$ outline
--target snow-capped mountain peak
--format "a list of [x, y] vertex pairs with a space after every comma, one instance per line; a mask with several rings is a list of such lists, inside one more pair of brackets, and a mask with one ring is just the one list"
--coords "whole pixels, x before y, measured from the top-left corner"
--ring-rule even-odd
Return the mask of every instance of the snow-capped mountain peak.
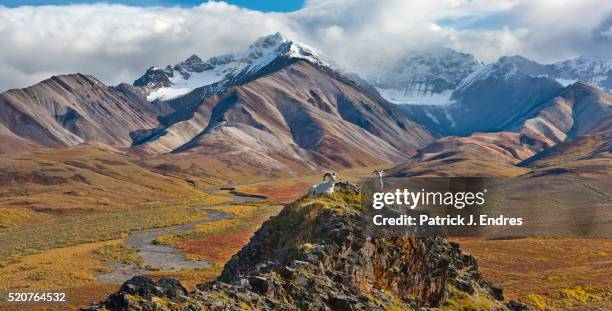
[[245, 50], [237, 53], [231, 53], [212, 57], [205, 61], [196, 55], [192, 55], [184, 61], [173, 66], [168, 66], [163, 69], [155, 67], [149, 68], [145, 74], [134, 82], [134, 85], [141, 87], [145, 92], [149, 101], [158, 100], [167, 100], [179, 97], [199, 88], [205, 88], [204, 93], [218, 92], [233, 83], [247, 79], [277, 59], [281, 58], [298, 59], [303, 59], [321, 66], [331, 67], [329, 62], [316, 50], [304, 44], [290, 40], [278, 32], [258, 39]]
[[609, 92], [612, 90], [612, 57], [589, 57], [581, 56], [570, 60], [562, 61], [550, 64], [541, 64], [521, 56], [515, 56], [506, 56], [502, 57], [496, 62], [488, 65], [479, 70], [475, 71], [463, 79], [459, 84], [456, 90], [461, 91], [476, 82], [484, 80], [494, 75], [508, 80], [517, 75], [524, 75], [534, 77], [545, 77], [556, 80], [559, 83], [564, 86], [580, 81], [590, 84]]
[[586, 56], [580, 56], [576, 58], [551, 64], [550, 66], [554, 68], [556, 72], [556, 76], [557, 80], [574, 81], [583, 81], [607, 91], [612, 92], [612, 57]]
[[535, 62], [519, 55], [513, 56], [502, 56], [497, 62], [489, 64], [473, 72], [467, 76], [460, 82], [454, 92], [460, 92], [478, 81], [482, 81], [492, 77], [508, 80], [512, 79], [517, 75], [544, 76], [547, 74], [546, 68]]
[[367, 75], [368, 80], [378, 89], [379, 93], [389, 101], [400, 104], [447, 104], [452, 91], [463, 78], [483, 66], [473, 55], [463, 53], [447, 48], [441, 48], [419, 52], [408, 52], [397, 60], [390, 63], [379, 66], [379, 70]]

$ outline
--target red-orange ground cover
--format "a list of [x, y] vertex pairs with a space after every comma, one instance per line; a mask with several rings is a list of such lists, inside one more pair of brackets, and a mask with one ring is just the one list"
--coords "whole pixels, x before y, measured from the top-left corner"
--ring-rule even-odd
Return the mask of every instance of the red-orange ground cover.
[[314, 184], [313, 178], [308, 179], [272, 182], [256, 184], [240, 187], [239, 190], [248, 193], [262, 195], [266, 196], [271, 202], [278, 204], [288, 203], [293, 201], [305, 194], [309, 187]]
[[253, 233], [248, 231], [244, 232], [211, 235], [205, 238], [193, 240], [185, 240], [179, 244], [179, 248], [183, 249], [187, 254], [216, 263], [222, 264], [231, 258], [231, 256], [241, 249], [243, 245], [247, 244]]

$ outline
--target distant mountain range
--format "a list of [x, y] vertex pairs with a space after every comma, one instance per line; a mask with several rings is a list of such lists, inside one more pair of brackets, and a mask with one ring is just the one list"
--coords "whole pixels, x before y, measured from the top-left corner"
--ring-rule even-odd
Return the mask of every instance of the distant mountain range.
[[448, 104], [453, 91], [463, 79], [472, 73], [481, 69], [484, 65], [472, 55], [458, 52], [451, 49], [437, 49], [426, 52], [412, 52], [408, 53], [396, 61], [383, 63], [377, 69], [369, 71], [365, 77], [379, 92], [385, 98], [391, 102], [398, 104], [415, 104], [444, 105]]
[[203, 60], [195, 55], [173, 66], [151, 67], [132, 84], [106, 86], [94, 77], [80, 74], [53, 77], [33, 86], [0, 94], [0, 152], [7, 153], [45, 148], [68, 147], [91, 141], [98, 141], [145, 156], [165, 154], [175, 154], [240, 159], [257, 167], [287, 170], [293, 162], [312, 169], [360, 166], [411, 160], [427, 161], [462, 155], [492, 157], [513, 165], [569, 139], [609, 131], [612, 78], [611, 59], [581, 57], [574, 60], [543, 65], [519, 56], [506, 57], [486, 66], [471, 55], [447, 49], [436, 50], [426, 54], [412, 53], [362, 78], [337, 66], [316, 50], [276, 33], [259, 39], [242, 52], [222, 55]]
[[[603, 76], [612, 74], [612, 59], [607, 64], [601, 59], [593, 59], [589, 65], [585, 65], [586, 58], [549, 65], [542, 65], [519, 56], [512, 57], [503, 57], [496, 62], [474, 71], [462, 79], [453, 90], [445, 105], [401, 105], [403, 111], [421, 124], [443, 135], [457, 135], [464, 136], [476, 132], [489, 132], [515, 128], [532, 115], [550, 99], [561, 92], [565, 86], [580, 81], [588, 83], [607, 92], [608, 78]], [[583, 66], [574, 67], [567, 64], [582, 64]], [[559, 71], [562, 67], [567, 71]]]
[[460, 85], [465, 86], [474, 80], [475, 76], [481, 77], [486, 72], [490, 73], [508, 64], [513, 64], [520, 72], [536, 77], [547, 77], [555, 80], [564, 86], [580, 81], [590, 84], [608, 92], [612, 91], [612, 57], [605, 58], [599, 57], [586, 57], [582, 56], [574, 59], [544, 65], [520, 56], [511, 56], [503, 57], [495, 63], [486, 66], [472, 55], [455, 51], [451, 49], [436, 49], [423, 52], [410, 52], [401, 57], [396, 61], [383, 63], [375, 70], [369, 70], [364, 77], [388, 100], [394, 103], [401, 104], [434, 105], [446, 105], [454, 102], [453, 93]]
[[194, 56], [176, 66], [163, 69], [151, 68], [131, 86], [123, 84], [116, 87], [105, 86], [93, 77], [80, 74], [56, 77], [26, 89], [9, 91], [0, 96], [1, 113], [7, 139], [49, 147], [72, 146], [92, 139], [145, 154], [174, 153], [192, 153], [203, 155], [242, 157], [247, 162], [258, 163], [262, 167], [284, 168], [286, 160], [302, 162], [313, 167], [347, 167], [380, 163], [391, 163], [405, 159], [434, 139], [428, 130], [413, 122], [394, 105], [388, 102], [372, 89], [335, 70], [311, 48], [287, 39], [278, 33], [258, 40], [244, 52], [214, 57], [205, 62]]

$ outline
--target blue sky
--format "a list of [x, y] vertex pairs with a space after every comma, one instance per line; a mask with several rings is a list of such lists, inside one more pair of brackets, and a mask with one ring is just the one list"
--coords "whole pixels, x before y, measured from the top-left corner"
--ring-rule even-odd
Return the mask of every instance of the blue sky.
[[[15, 7], [23, 5], [60, 5], [80, 3], [94, 3], [98, 2], [113, 3], [118, 3], [137, 6], [177, 6], [190, 7], [197, 6], [206, 0], [107, 0], [103, 1], [89, 0], [0, 0], [0, 4], [10, 7]], [[224, 0], [228, 3], [247, 8], [264, 12], [289, 12], [297, 10], [303, 7], [304, 0]]]

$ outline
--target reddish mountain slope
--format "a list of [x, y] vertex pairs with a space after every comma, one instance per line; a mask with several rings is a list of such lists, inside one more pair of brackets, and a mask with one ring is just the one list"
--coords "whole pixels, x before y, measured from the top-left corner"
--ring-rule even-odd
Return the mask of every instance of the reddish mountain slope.
[[8, 91], [0, 95], [0, 123], [7, 135], [21, 138], [26, 146], [33, 143], [48, 147], [59, 147], [72, 146], [86, 141], [97, 140], [119, 147], [130, 147], [132, 140], [130, 135], [133, 131], [156, 127], [157, 122], [150, 104], [131, 87], [127, 85], [121, 85], [115, 88], [106, 86], [93, 77], [79, 74], [56, 76], [28, 88]]
[[171, 125], [161, 131], [159, 136], [144, 143], [140, 148], [144, 150], [184, 152], [203, 154], [251, 154], [256, 161], [264, 159], [274, 166], [274, 159], [281, 155], [288, 158], [326, 167], [347, 167], [377, 163], [388, 163], [404, 159], [432, 140], [432, 134], [406, 117], [393, 105], [349, 79], [335, 72], [304, 60], [280, 59], [262, 71], [268, 72], [249, 82], [230, 88], [218, 95], [206, 98], [191, 114], [189, 119], [185, 120], [184, 113]]

